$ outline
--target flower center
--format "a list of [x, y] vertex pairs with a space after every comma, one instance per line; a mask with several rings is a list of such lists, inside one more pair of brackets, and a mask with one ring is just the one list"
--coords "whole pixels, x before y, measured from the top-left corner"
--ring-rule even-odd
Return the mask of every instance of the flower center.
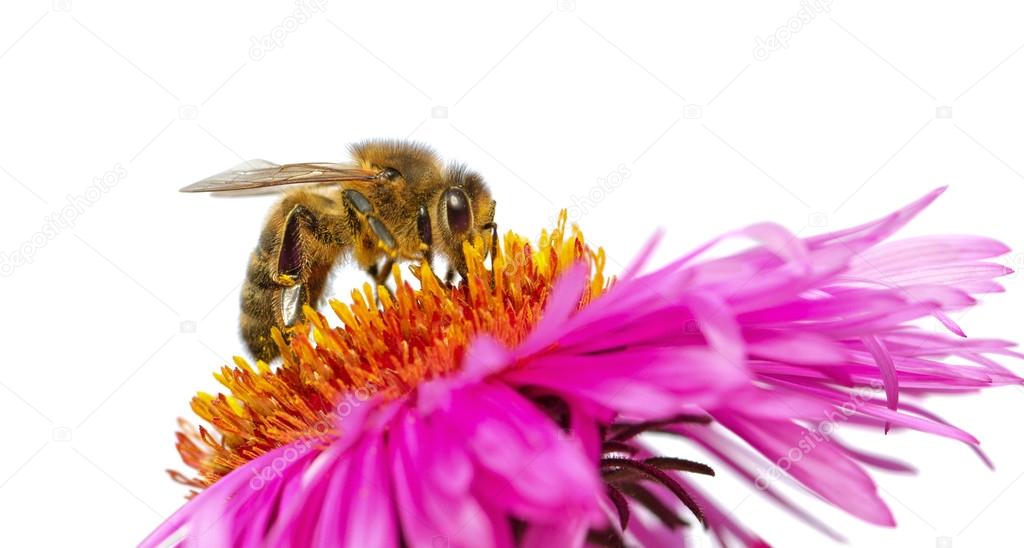
[[194, 480], [173, 472], [174, 479], [201, 489], [255, 457], [298, 440], [334, 435], [332, 415], [353, 396], [364, 400], [372, 394], [389, 399], [401, 397], [425, 381], [456, 372], [474, 335], [482, 332], [511, 347], [524, 339], [539, 319], [555, 279], [566, 268], [582, 260], [590, 264], [591, 280], [580, 307], [605, 289], [603, 250], [588, 249], [578, 228], [567, 232], [564, 211], [554, 231], [543, 231], [536, 247], [512, 232], [505, 236], [499, 253], [490, 262], [484, 259], [482, 242], [464, 246], [468, 273], [458, 286], [443, 283], [425, 263], [410, 268], [420, 287], [405, 282], [397, 265], [393, 270], [396, 292], [379, 291], [379, 307], [370, 284], [352, 292], [350, 304], [331, 299], [330, 306], [342, 325], [332, 328], [323, 315], [307, 307], [306, 321], [290, 329], [288, 340], [276, 329], [271, 335], [281, 350], [282, 363], [275, 369], [260, 361], [254, 366], [236, 356], [235, 367], [223, 366], [215, 376], [229, 391], [215, 396], [201, 392], [192, 401], [192, 410], [216, 430], [216, 435], [202, 425], [197, 429], [182, 421], [177, 447], [186, 464], [200, 472]]

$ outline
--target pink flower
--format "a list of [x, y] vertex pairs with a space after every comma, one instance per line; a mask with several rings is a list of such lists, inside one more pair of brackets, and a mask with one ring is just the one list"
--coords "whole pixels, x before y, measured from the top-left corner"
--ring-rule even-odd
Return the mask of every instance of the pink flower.
[[[144, 541], [144, 547], [179, 538], [184, 545], [365, 546], [548, 546], [604, 544], [681, 545], [684, 529], [703, 523], [719, 539], [753, 547], [766, 544], [692, 481], [691, 474], [714, 474], [706, 464], [657, 454], [641, 434], [652, 430], [682, 436], [802, 520], [837, 538], [827, 527], [774, 491], [773, 482], [785, 475], [844, 511], [876, 525], [894, 525], [865, 466], [912, 472], [907, 464], [846, 446], [835, 432], [846, 425], [888, 430], [913, 429], [976, 445], [974, 438], [913, 402], [926, 393], [963, 393], [1022, 381], [992, 356], [1020, 357], [1006, 341], [966, 338], [950, 314], [976, 304], [975, 295], [1002, 290], [994, 280], [1010, 270], [986, 260], [1008, 250], [990, 239], [962, 236], [929, 237], [882, 243], [941, 194], [941, 189], [883, 219], [847, 230], [801, 239], [777, 225], [759, 224], [718, 238], [665, 267], [641, 275], [653, 241], [625, 274], [605, 291], [600, 277], [601, 255], [584, 252], [581, 236], [563, 242], [561, 228], [534, 251], [510, 234], [493, 289], [482, 260], [467, 249], [472, 274], [460, 289], [402, 287], [395, 303], [340, 311], [347, 327], [332, 330], [312, 316], [317, 347], [296, 336], [280, 372], [236, 369], [227, 384], [243, 402], [205, 398], [197, 410], [220, 428], [226, 442], [211, 442], [207, 433], [178, 438], [183, 456], [205, 476], [189, 484], [206, 488]], [[269, 415], [255, 395], [261, 382], [281, 402], [283, 386], [304, 387], [328, 374], [362, 390], [329, 399], [335, 407], [309, 417], [327, 417], [329, 428], [290, 437], [288, 443], [257, 443]], [[749, 237], [757, 246], [729, 257], [698, 262], [698, 257], [724, 238]], [[351, 365], [355, 344], [378, 353], [376, 361]], [[323, 397], [294, 387], [297, 403], [315, 409]], [[950, 334], [934, 333], [920, 324], [934, 317]], [[536, 321], [530, 303], [544, 308]]]

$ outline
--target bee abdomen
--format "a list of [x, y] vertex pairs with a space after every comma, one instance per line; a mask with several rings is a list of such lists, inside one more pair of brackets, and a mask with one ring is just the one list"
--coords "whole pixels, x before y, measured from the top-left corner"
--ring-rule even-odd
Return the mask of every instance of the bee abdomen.
[[243, 312], [240, 316], [239, 322], [241, 335], [251, 353], [256, 359], [268, 362], [279, 355], [279, 350], [276, 344], [270, 336], [273, 323], [266, 318], [251, 316]]

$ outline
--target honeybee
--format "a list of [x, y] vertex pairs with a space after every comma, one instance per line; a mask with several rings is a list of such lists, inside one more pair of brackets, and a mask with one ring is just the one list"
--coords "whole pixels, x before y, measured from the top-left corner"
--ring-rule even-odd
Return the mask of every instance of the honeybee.
[[420, 144], [390, 140], [372, 140], [350, 146], [350, 163], [303, 163], [278, 165], [257, 159], [180, 189], [184, 192], [236, 192], [285, 185], [305, 185], [287, 190], [270, 212], [250, 259], [241, 293], [240, 332], [247, 347], [255, 358], [270, 362], [279, 352], [269, 333], [274, 325], [284, 333], [300, 319], [303, 304], [316, 305], [323, 293], [329, 273], [340, 260], [350, 257], [371, 276], [376, 288], [385, 284], [395, 261], [431, 261], [439, 254], [450, 264], [446, 281], [452, 284], [456, 272], [463, 276], [467, 272], [462, 242], [483, 239], [485, 253], [494, 256], [498, 228], [494, 220], [496, 203], [481, 176], [459, 164], [444, 165], [432, 149]]

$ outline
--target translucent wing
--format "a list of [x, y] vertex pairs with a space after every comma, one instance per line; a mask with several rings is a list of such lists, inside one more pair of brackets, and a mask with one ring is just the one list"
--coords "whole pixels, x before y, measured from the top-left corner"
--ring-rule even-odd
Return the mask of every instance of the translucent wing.
[[322, 163], [273, 164], [264, 160], [251, 160], [228, 170], [182, 188], [180, 192], [211, 192], [242, 191], [276, 186], [298, 184], [324, 184], [348, 181], [369, 181], [380, 177], [377, 172], [354, 167], [350, 164]]

